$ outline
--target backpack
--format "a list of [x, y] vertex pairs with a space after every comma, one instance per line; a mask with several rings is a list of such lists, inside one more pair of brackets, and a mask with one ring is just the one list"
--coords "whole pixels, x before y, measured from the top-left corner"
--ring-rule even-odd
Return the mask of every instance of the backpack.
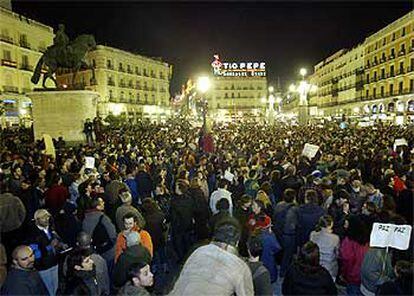
[[92, 244], [95, 248], [95, 249], [98, 254], [102, 254], [111, 249], [114, 245], [114, 243], [109, 236], [107, 231], [106, 228], [102, 222], [104, 215], [101, 215], [97, 224], [94, 229], [93, 233], [92, 234]]

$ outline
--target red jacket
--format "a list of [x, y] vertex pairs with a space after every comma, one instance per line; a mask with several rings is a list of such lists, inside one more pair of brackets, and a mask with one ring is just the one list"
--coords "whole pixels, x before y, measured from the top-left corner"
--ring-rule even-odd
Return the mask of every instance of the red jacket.
[[59, 211], [63, 206], [68, 198], [69, 198], [69, 194], [68, 189], [64, 186], [55, 184], [50, 187], [45, 193], [45, 206], [55, 213]]
[[347, 237], [342, 241], [339, 252], [339, 257], [342, 263], [340, 273], [343, 278], [347, 284], [351, 284], [360, 285], [361, 281], [361, 266], [364, 259], [365, 253], [368, 251], [369, 247], [368, 245], [361, 245]]

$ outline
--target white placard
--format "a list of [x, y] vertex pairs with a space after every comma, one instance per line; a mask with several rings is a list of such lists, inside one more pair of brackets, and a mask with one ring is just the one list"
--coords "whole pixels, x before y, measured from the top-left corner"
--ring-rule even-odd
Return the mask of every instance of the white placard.
[[392, 247], [401, 250], [407, 250], [409, 246], [410, 241], [410, 237], [412, 229], [412, 226], [408, 225], [400, 225], [381, 223], [374, 223], [371, 233], [370, 240], [370, 247]]
[[401, 138], [399, 139], [395, 139], [394, 144], [394, 152], [398, 146], [408, 146], [408, 144], [406, 140], [407, 139]]
[[319, 146], [306, 143], [302, 152], [302, 154], [310, 159], [312, 159], [317, 153], [319, 149]]
[[230, 182], [232, 182], [234, 178], [234, 174], [230, 173], [232, 172], [226, 170], [224, 174], [224, 178]]
[[95, 168], [95, 159], [94, 157], [90, 157], [86, 156], [85, 159], [85, 168], [87, 169], [91, 169]]

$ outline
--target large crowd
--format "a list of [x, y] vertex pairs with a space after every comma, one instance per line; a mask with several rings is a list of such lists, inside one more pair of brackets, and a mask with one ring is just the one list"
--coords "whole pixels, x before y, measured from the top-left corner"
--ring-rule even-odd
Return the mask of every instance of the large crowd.
[[[242, 295], [413, 295], [413, 240], [411, 235], [408, 249], [370, 247], [370, 235], [375, 222], [403, 225], [413, 225], [414, 177], [414, 126], [397, 126], [380, 123], [367, 127], [328, 122], [298, 126], [279, 124], [271, 125], [249, 121], [226, 124], [214, 124], [208, 129], [196, 127], [179, 118], [160, 124], [144, 122], [103, 126], [99, 118], [85, 124], [86, 143], [69, 145], [61, 138], [54, 141], [54, 149], [51, 154], [43, 141], [34, 141], [30, 130], [4, 130], [1, 135], [0, 160], [0, 290], [2, 295]], [[318, 146], [317, 154], [310, 156], [302, 152], [306, 143]], [[398, 147], [395, 139], [405, 139]]]

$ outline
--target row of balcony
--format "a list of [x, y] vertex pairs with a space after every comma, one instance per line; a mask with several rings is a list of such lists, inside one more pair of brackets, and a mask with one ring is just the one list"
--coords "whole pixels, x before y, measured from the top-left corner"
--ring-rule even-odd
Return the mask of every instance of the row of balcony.
[[[152, 100], [147, 99], [141, 100], [142, 99], [127, 98], [123, 98], [109, 97], [109, 102], [114, 103], [134, 104], [139, 105], [157, 105], [157, 101], [152, 99]], [[164, 102], [161, 100], [159, 100], [160, 103]]]
[[2, 59], [1, 61], [1, 65], [4, 66], [14, 68], [18, 68], [22, 70], [33, 71], [33, 66], [32, 66], [28, 64], [22, 64], [18, 65], [16, 61], [11, 60], [7, 59]]
[[[151, 87], [145, 86], [142, 87], [138, 85], [135, 86], [131, 84], [119, 84], [118, 87], [123, 88], [134, 89], [138, 90], [151, 91], [157, 91], [157, 89], [155, 87]], [[115, 86], [115, 82], [111, 81], [108, 81], [107, 84], [109, 86]], [[161, 92], [166, 92], [166, 89], [162, 88], [158, 91]]]
[[412, 67], [408, 67], [405, 71], [403, 68], [396, 72], [397, 73], [393, 72], [388, 73], [385, 75], [381, 75], [377, 77], [374, 76], [373, 78], [369, 79], [365, 79], [364, 82], [365, 84], [376, 82], [385, 79], [395, 77], [399, 75], [401, 75], [412, 72], [414, 71], [414, 66], [410, 66]]
[[19, 89], [19, 88], [15, 86], [5, 85], [2, 86], [3, 92], [14, 93], [20, 93], [24, 94], [32, 91], [32, 89], [30, 88], [20, 88], [20, 92]]
[[[20, 47], [28, 49], [32, 49], [32, 45], [28, 42], [25, 40], [21, 40], [17, 43], [13, 41], [15, 40], [11, 37], [6, 35], [0, 35], [0, 41], [11, 44], [20, 46]], [[46, 49], [43, 47], [39, 47], [38, 50], [43, 52]]]
[[[378, 60], [379, 59], [374, 59], [372, 62], [372, 64], [368, 59], [366, 66], [365, 64], [365, 69], [367, 69], [371, 67], [379, 65], [388, 61], [392, 60], [396, 58], [396, 55], [394, 54], [390, 54], [388, 57], [384, 56], [383, 56]], [[405, 49], [403, 49], [398, 52], [398, 57], [402, 56], [407, 53]], [[412, 45], [409, 50], [409, 52], [410, 52], [414, 51], [414, 47]]]
[[[118, 71], [121, 72], [129, 74], [141, 76], [153, 78], [157, 78], [157, 76], [153, 73], [149, 74], [146, 72], [141, 73], [141, 71], [132, 71], [132, 69], [126, 69], [122, 67], [118, 67]], [[107, 65], [106, 69], [113, 70], [115, 71], [115, 67], [112, 65]], [[166, 79], [165, 75], [159, 75], [158, 79]]]

